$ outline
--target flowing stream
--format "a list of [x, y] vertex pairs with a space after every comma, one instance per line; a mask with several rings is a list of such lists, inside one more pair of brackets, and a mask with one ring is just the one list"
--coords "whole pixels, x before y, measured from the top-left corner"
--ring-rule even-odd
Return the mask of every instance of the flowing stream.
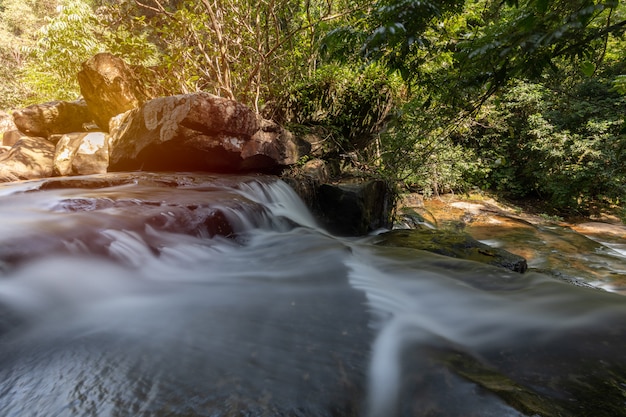
[[0, 415], [8, 417], [37, 416], [345, 416], [374, 417], [417, 416], [626, 416], [626, 297], [597, 289], [581, 288], [538, 273], [523, 274], [415, 250], [377, 246], [372, 238], [338, 238], [321, 229], [303, 204], [286, 184], [270, 176], [224, 176], [200, 174], [118, 173], [114, 174], [0, 184]]

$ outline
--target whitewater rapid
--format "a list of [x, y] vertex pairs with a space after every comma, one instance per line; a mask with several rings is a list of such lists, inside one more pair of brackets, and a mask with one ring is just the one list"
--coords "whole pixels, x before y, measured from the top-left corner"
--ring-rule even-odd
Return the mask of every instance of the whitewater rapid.
[[[508, 390], [516, 390], [552, 412], [590, 409], [577, 392], [586, 386], [577, 374], [610, 380], [626, 363], [624, 331], [626, 308], [623, 297], [597, 290], [576, 287], [539, 274], [524, 274], [413, 250], [375, 246], [371, 237], [341, 238], [324, 231], [294, 192], [275, 177], [130, 173], [59, 180], [30, 181], [0, 185], [0, 416], [352, 416], [375, 417], [412, 416], [533, 416], [534, 410]], [[481, 378], [491, 374], [491, 385]]]

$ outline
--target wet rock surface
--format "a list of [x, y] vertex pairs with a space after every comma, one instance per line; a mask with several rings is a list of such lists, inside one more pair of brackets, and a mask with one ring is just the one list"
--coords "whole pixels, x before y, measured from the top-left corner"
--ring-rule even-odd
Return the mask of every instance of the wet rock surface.
[[438, 198], [424, 199], [417, 195], [407, 195], [400, 204], [406, 211], [403, 217], [404, 227], [419, 227], [425, 223], [442, 230], [466, 233], [475, 239], [494, 248], [498, 248], [522, 257], [527, 261], [529, 271], [542, 272], [576, 285], [600, 288], [626, 295], [626, 253], [625, 226], [617, 219], [608, 216], [602, 220], [568, 223], [560, 219], [542, 215], [529, 214], [516, 207], [495, 200], [487, 196], [475, 195], [469, 197], [448, 195]]
[[[110, 255], [113, 242], [121, 236], [135, 237], [145, 241], [154, 253], [159, 253], [161, 244], [155, 234], [165, 232], [196, 236], [236, 238], [238, 228], [232, 224], [238, 218], [232, 213], [243, 212], [253, 212], [260, 220], [266, 214], [262, 206], [241, 196], [221, 192], [219, 181], [215, 183], [213, 176], [198, 174], [192, 175], [133, 173], [121, 173], [98, 176], [55, 178], [38, 181], [22, 195], [14, 197], [15, 210], [38, 211], [41, 218], [38, 227], [18, 232], [6, 231], [0, 246], [0, 262], [6, 266], [18, 264], [35, 256], [47, 256], [53, 253], [60, 255], [77, 252], [95, 253], [104, 256]], [[39, 208], [33, 202], [38, 192], [48, 192], [56, 200], [55, 204]], [[221, 181], [223, 186], [233, 187], [255, 181], [255, 177], [234, 176]], [[127, 188], [142, 185], [142, 191], [135, 192]], [[112, 227], [120, 230], [107, 232]]]
[[323, 183], [316, 190], [315, 199], [312, 205], [312, 209], [326, 228], [333, 233], [345, 236], [358, 236], [366, 234], [380, 228], [390, 227], [391, 203], [391, 194], [385, 183], [379, 180], [355, 181], [349, 180], [345, 182], [331, 183]]
[[515, 272], [524, 273], [528, 268], [526, 260], [522, 257], [509, 252], [480, 242], [466, 233], [426, 228], [419, 228], [411, 230], [395, 230], [379, 235], [375, 243], [379, 245], [403, 247], [427, 251], [450, 257], [475, 261], [508, 269]]
[[533, 270], [524, 274], [399, 246], [372, 245], [380, 236], [341, 238], [318, 228], [288, 187], [272, 176], [257, 176], [135, 172], [60, 178], [1, 184], [0, 283], [0, 415], [49, 415], [64, 409], [67, 416], [100, 416], [103, 409], [122, 415], [131, 410], [155, 416], [186, 417], [190, 415], [310, 417], [464, 417], [472, 416], [623, 417], [626, 306], [621, 295], [573, 286]]

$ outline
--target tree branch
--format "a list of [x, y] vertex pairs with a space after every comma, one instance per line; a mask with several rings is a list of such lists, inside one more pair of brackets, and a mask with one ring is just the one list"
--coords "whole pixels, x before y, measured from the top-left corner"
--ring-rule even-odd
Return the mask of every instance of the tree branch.
[[151, 0], [158, 6], [156, 7], [152, 7], [148, 5], [144, 4], [137, 0], [134, 0], [135, 4], [136, 4], [140, 7], [157, 13], [161, 13], [166, 15], [166, 16], [170, 18], [174, 18], [173, 14], [167, 11], [161, 3], [157, 0]]
[[223, 34], [213, 7], [208, 0], [202, 0], [203, 3], [209, 15], [211, 25], [217, 38], [218, 46], [220, 57], [219, 65], [221, 69], [222, 77], [220, 81], [221, 87], [226, 93], [229, 99], [235, 99], [232, 89], [231, 76], [231, 69], [227, 57], [227, 51], [223, 37]]

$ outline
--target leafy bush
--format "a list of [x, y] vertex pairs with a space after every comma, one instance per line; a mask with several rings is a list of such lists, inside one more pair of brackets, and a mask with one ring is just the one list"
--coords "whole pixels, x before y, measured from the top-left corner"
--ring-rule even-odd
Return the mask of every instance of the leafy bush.
[[395, 101], [399, 93], [400, 85], [380, 67], [373, 65], [360, 70], [348, 66], [328, 65], [319, 69], [309, 78], [293, 86], [278, 107], [284, 113], [277, 117], [285, 122], [306, 127], [322, 127], [333, 137], [332, 141], [336, 146], [327, 153], [349, 152], [363, 149], [372, 142], [378, 132], [382, 130], [388, 120]]
[[22, 79], [35, 93], [27, 100], [31, 102], [40, 102], [59, 99], [74, 100], [80, 95], [76, 74], [81, 70], [81, 64], [97, 53], [107, 51], [118, 55], [131, 64], [150, 64], [156, 54], [155, 48], [143, 33], [130, 34], [124, 27], [115, 27], [110, 22], [115, 16], [97, 13], [86, 0], [61, 0], [54, 16], [46, 18], [45, 24], [36, 32], [37, 41], [35, 45], [29, 48], [31, 55], [22, 72]]
[[30, 99], [34, 102], [39, 102], [58, 99], [69, 100], [76, 99], [79, 95], [76, 74], [80, 69], [80, 64], [105, 48], [95, 36], [97, 26], [97, 22], [90, 6], [82, 0], [68, 0], [61, 2], [56, 15], [47, 19], [47, 23], [39, 29], [37, 43], [31, 50], [32, 57], [24, 68], [23, 79], [37, 94]]
[[471, 185], [467, 180], [468, 174], [480, 168], [473, 151], [453, 142], [450, 136], [452, 125], [438, 106], [430, 106], [417, 99], [406, 104], [398, 117], [380, 137], [379, 169], [383, 177], [389, 179], [400, 187], [419, 191], [426, 195], [435, 195], [446, 192], [467, 190]]
[[15, 75], [19, 72], [19, 69], [12, 57], [5, 56], [0, 51], [0, 109], [7, 110], [18, 108], [23, 105], [25, 97], [28, 97], [31, 93], [27, 86], [19, 82]]
[[614, 88], [621, 94], [625, 94], [626, 96], [626, 75], [618, 75], [614, 81]]

